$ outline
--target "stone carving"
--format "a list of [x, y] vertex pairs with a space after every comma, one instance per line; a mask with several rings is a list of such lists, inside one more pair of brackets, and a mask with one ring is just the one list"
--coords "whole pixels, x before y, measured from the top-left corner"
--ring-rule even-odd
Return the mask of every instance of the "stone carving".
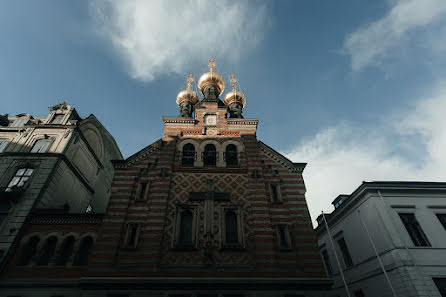
[[204, 97], [204, 99], [209, 99], [214, 100], [218, 99], [218, 91], [217, 87], [213, 84], [210, 84], [206, 86], [203, 91]]
[[229, 108], [230, 118], [243, 118], [242, 113], [242, 105], [238, 102], [234, 102], [230, 104], [228, 108]]
[[191, 102], [189, 101], [183, 101], [180, 105], [180, 113], [179, 117], [192, 117], [193, 106]]

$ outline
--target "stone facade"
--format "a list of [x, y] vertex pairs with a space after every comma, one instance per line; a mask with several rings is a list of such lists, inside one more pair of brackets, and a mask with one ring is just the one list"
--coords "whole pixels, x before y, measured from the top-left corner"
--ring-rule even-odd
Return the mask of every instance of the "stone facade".
[[[335, 210], [330, 214], [325, 215], [335, 248], [331, 244], [322, 215], [318, 217], [318, 225], [316, 229], [316, 235], [329, 275], [334, 279], [333, 296], [347, 296], [335, 255], [338, 256], [351, 296], [389, 297], [394, 296], [426, 296], [435, 297], [446, 296], [444, 291], [440, 294], [439, 287], [435, 284], [434, 279], [444, 285], [446, 281], [446, 258], [444, 252], [446, 247], [445, 224], [440, 220], [443, 215], [446, 219], [446, 183], [410, 182], [365, 182], [350, 195], [341, 195], [334, 200]], [[391, 287], [386, 279], [367, 232], [368, 231], [390, 280]], [[340, 242], [343, 238], [351, 261], [346, 261], [345, 250]]]

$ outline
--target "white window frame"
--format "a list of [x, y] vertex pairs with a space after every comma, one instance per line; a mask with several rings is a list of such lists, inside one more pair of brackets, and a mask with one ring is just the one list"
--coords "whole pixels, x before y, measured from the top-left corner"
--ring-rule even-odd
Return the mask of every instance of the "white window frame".
[[26, 167], [22, 167], [18, 169], [17, 169], [13, 176], [10, 180], [7, 187], [6, 186], [5, 192], [11, 192], [13, 187], [16, 186], [17, 188], [21, 188], [24, 189], [28, 183], [28, 181], [31, 177], [35, 170], [34, 168]]
[[[35, 141], [32, 147], [30, 152], [33, 153], [44, 153], [48, 152], [49, 148], [51, 147], [52, 141], [51, 139], [47, 138], [40, 138]], [[38, 147], [36, 146], [40, 143], [44, 143]]]

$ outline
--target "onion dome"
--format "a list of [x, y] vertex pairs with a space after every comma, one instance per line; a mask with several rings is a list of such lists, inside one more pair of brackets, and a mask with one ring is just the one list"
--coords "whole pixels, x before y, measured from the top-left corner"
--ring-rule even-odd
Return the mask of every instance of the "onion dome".
[[193, 104], [197, 103], [199, 100], [198, 96], [195, 92], [191, 90], [191, 86], [194, 79], [192, 75], [191, 74], [187, 76], [187, 89], [182, 91], [178, 93], [176, 101], [177, 105], [180, 106], [182, 102], [186, 101], [190, 101]]
[[210, 69], [210, 72], [208, 72], [202, 75], [198, 81], [198, 87], [201, 93], [204, 95], [204, 89], [207, 85], [212, 84], [216, 85], [218, 89], [219, 95], [221, 95], [224, 91], [225, 86], [225, 82], [222, 76], [216, 72], [214, 72], [214, 67], [216, 66], [215, 61], [216, 60], [209, 60], [209, 64], [208, 65]]
[[232, 91], [231, 91], [225, 95], [224, 102], [228, 107], [231, 103], [237, 102], [241, 104], [244, 108], [246, 104], [246, 100], [244, 94], [241, 92], [236, 90], [236, 86], [237, 80], [235, 76], [231, 74], [230, 79], [231, 85], [232, 87]]

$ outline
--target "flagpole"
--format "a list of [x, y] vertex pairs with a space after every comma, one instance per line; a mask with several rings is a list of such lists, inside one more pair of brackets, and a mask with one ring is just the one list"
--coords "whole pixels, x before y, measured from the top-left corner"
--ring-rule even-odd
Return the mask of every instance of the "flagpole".
[[350, 297], [350, 293], [348, 289], [348, 288], [343, 272], [339, 259], [337, 255], [335, 247], [332, 239], [331, 234], [329, 230], [328, 224], [323, 211], [322, 210], [322, 215], [324, 220], [328, 235], [333, 249], [334, 253], [339, 269], [348, 297]]
[[392, 293], [394, 297], [398, 297], [397, 296], [391, 283], [383, 264], [377, 250], [373, 241], [371, 237], [371, 235], [367, 227], [359, 210], [358, 209], [358, 213], [362, 223], [366, 231], [371, 244], [376, 255], [382, 270], [389, 285], [391, 289]]

